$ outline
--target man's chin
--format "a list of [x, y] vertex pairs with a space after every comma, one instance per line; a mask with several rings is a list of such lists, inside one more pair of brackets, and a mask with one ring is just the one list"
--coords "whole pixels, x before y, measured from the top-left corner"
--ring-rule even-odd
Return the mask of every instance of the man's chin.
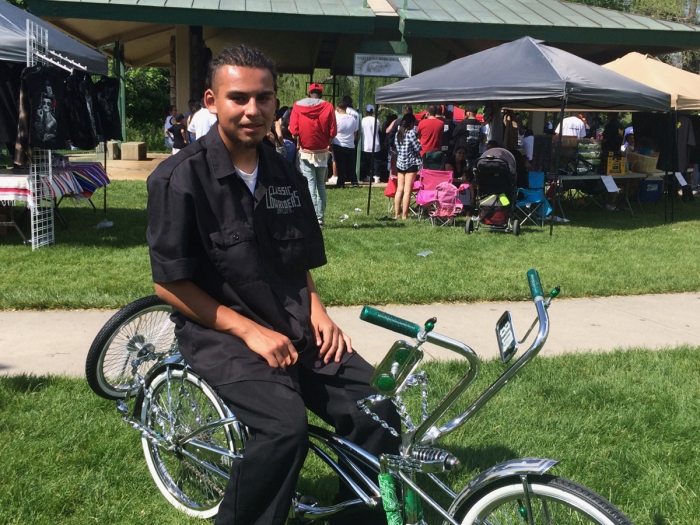
[[255, 149], [259, 145], [262, 143], [262, 139], [259, 140], [255, 139], [248, 139], [243, 141], [242, 140], [241, 144], [244, 148], [251, 149]]

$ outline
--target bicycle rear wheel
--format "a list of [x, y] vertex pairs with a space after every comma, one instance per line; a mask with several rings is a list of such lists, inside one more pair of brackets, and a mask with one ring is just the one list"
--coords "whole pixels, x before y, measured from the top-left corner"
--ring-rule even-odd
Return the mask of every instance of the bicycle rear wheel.
[[[631, 521], [618, 509], [604, 498], [591, 490], [568, 479], [546, 476], [528, 476], [528, 485], [530, 489], [530, 505], [534, 524], [584, 525], [594, 524], [603, 525], [633, 525]], [[516, 523], [528, 524], [530, 518], [522, 482], [519, 477], [511, 477], [488, 487], [471, 497], [456, 513], [457, 519], [462, 525], [483, 524], [494, 525]]]
[[226, 487], [230, 467], [215, 450], [235, 452], [235, 444], [229, 429], [223, 426], [198, 434], [195, 443], [203, 446], [184, 446], [189, 455], [182, 452], [179, 440], [204, 425], [224, 418], [231, 413], [210, 387], [195, 375], [178, 368], [160, 373], [155, 377], [148, 388], [151, 396], [144, 396], [141, 412], [141, 422], [174, 445], [172, 451], [153, 443], [148, 437], [142, 437], [142, 444], [149, 470], [160, 491], [171, 504], [188, 515], [205, 519], [216, 515]]
[[[133, 379], [131, 360], [142, 352], [150, 352], [157, 355], [168, 352], [176, 342], [174, 335], [174, 324], [169, 320], [173, 308], [154, 295], [141, 298], [127, 305], [117, 312], [104, 326], [96, 336], [88, 352], [86, 363], [86, 377], [89, 385], [96, 394], [104, 398], [112, 400], [125, 398]], [[143, 375], [151, 366], [153, 362], [144, 362], [139, 367], [139, 373]], [[137, 393], [135, 388], [131, 394]]]

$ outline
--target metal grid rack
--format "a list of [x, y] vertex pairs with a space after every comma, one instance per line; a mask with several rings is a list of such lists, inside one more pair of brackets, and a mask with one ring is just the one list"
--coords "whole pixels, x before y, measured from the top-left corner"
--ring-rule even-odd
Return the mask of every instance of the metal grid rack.
[[[51, 189], [52, 183], [52, 159], [51, 150], [32, 148], [29, 181], [30, 195], [29, 204], [31, 215], [31, 240], [32, 250], [55, 243], [54, 214], [54, 201]], [[44, 65], [51, 64], [71, 72], [75, 67], [86, 70], [84, 66], [60, 54], [50, 50], [48, 44], [48, 33], [47, 29], [27, 18], [26, 33], [26, 66]]]

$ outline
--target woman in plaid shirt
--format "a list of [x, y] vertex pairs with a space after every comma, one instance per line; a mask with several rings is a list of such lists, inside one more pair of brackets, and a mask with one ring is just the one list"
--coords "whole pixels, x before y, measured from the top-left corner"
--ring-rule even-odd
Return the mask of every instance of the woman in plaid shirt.
[[420, 151], [421, 145], [415, 133], [414, 129], [416, 122], [415, 116], [411, 113], [403, 116], [400, 126], [395, 139], [396, 152], [397, 152], [396, 164], [398, 176], [397, 183], [397, 190], [395, 196], [394, 211], [395, 219], [399, 218], [399, 210], [401, 210], [401, 219], [407, 219], [411, 193], [416, 177], [421, 165]]

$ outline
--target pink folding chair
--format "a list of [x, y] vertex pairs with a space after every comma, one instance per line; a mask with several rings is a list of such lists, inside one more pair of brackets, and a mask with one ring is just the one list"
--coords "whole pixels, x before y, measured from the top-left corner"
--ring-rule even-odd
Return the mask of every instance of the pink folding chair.
[[439, 184], [444, 182], [451, 183], [453, 176], [453, 171], [438, 170], [422, 169], [419, 176], [420, 188], [416, 194], [416, 202], [419, 207], [418, 216], [421, 217], [424, 209], [432, 207], [437, 202], [436, 193], [436, 189]]
[[455, 225], [455, 217], [462, 211], [463, 206], [459, 199], [459, 189], [450, 182], [440, 182], [435, 191], [436, 201], [433, 208], [429, 213], [432, 227], [438, 224], [442, 226]]

